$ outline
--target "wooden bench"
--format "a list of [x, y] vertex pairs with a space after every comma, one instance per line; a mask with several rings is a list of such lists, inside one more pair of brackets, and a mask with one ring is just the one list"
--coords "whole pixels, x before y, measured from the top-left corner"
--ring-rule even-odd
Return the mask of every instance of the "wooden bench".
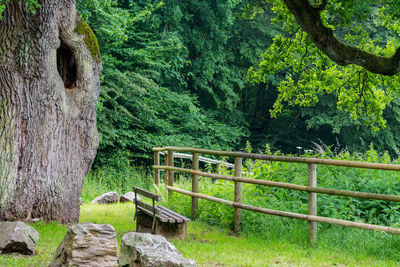
[[[133, 187], [135, 194], [135, 208], [136, 206], [135, 219], [137, 220], [136, 225], [136, 231], [139, 232], [151, 233], [164, 236], [170, 238], [177, 238], [181, 239], [185, 238], [187, 231], [187, 222], [191, 220], [167, 208], [160, 205], [155, 206], [155, 202], [161, 201], [161, 196], [142, 189], [137, 187]], [[152, 201], [152, 205], [145, 202], [141, 201], [137, 198], [138, 194], [144, 197], [150, 198]]]

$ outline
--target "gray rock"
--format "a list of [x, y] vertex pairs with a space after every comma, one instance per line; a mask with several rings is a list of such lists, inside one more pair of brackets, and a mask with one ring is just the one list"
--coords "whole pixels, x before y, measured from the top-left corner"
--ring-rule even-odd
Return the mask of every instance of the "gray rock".
[[33, 228], [26, 224], [22, 222], [0, 222], [0, 252], [4, 254], [7, 253], [18, 253], [27, 255], [31, 255], [35, 253], [35, 248], [39, 240], [39, 233]]
[[48, 267], [69, 266], [102, 267], [117, 266], [117, 242], [115, 229], [110, 225], [104, 224], [80, 223], [69, 227], [66, 234], [55, 252], [51, 263]]
[[193, 260], [183, 258], [180, 252], [169, 242], [162, 236], [143, 233], [130, 232], [122, 236], [120, 254], [118, 260], [119, 266], [124, 267], [149, 266], [156, 267], [160, 266], [177, 267], [186, 267], [197, 266]]
[[[135, 193], [133, 192], [127, 192], [127, 193], [120, 197], [120, 202], [134, 202], [135, 197]], [[137, 198], [139, 201], [143, 199], [138, 195], [137, 194]]]
[[102, 204], [113, 204], [118, 202], [118, 196], [117, 192], [109, 192], [95, 198], [91, 203]]

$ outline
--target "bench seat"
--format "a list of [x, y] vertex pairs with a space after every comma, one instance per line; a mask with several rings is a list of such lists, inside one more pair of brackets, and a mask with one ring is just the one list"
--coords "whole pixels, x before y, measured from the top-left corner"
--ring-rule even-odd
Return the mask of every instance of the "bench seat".
[[145, 190], [134, 187], [135, 193], [136, 191], [135, 197], [140, 194], [153, 200], [153, 205], [140, 201], [135, 198], [136, 212], [135, 217], [137, 218], [136, 229], [137, 232], [144, 232], [162, 235], [166, 237], [184, 239], [187, 233], [187, 223], [190, 219], [171, 210], [163, 206], [159, 205], [155, 206], [155, 201], [160, 201], [161, 197]]

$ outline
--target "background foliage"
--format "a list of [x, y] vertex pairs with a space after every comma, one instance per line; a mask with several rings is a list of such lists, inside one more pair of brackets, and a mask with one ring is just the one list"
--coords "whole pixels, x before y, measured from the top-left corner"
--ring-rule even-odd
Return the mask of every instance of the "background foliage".
[[[124, 157], [138, 164], [150, 164], [151, 147], [167, 145], [192, 146], [222, 149], [240, 149], [248, 139], [259, 152], [267, 144], [286, 153], [298, 153], [298, 147], [309, 149], [321, 142], [354, 151], [366, 152], [371, 141], [379, 152], [388, 151], [393, 157], [398, 155], [399, 100], [394, 89], [398, 87], [398, 78], [385, 79], [383, 88], [381, 76], [371, 74], [355, 66], [339, 67], [322, 54], [299, 28], [281, 1], [264, 2], [245, 0], [196, 1], [158, 0], [131, 1], [127, 0], [77, 1], [78, 11], [93, 29], [98, 38], [102, 53], [103, 65], [100, 100], [98, 107], [98, 127], [102, 138], [95, 167], [116, 164], [118, 158]], [[339, 10], [345, 12], [338, 22], [333, 15], [327, 15], [326, 22], [337, 25], [337, 34], [348, 42], [360, 44], [371, 50], [381, 49], [383, 54], [390, 52], [397, 43], [396, 34], [396, 24], [387, 22], [398, 13], [393, 8], [383, 12], [384, 4], [370, 6], [357, 2], [366, 11], [349, 18], [353, 9], [344, 9], [334, 0], [330, 6], [330, 14]], [[360, 79], [366, 82], [361, 86]], [[365, 91], [365, 98], [360, 96]]]

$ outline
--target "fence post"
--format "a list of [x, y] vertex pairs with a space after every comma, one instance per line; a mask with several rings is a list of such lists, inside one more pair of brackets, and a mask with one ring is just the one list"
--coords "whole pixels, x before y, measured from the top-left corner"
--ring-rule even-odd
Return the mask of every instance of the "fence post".
[[[167, 173], [167, 185], [172, 186], [173, 186], [174, 182], [174, 172], [170, 170], [168, 170]], [[174, 167], [174, 152], [172, 151], [168, 151], [167, 162], [168, 166]]]
[[[317, 168], [316, 170], [317, 165], [313, 164], [308, 164], [308, 186], [311, 187], [317, 187]], [[312, 215], [316, 216], [317, 214], [317, 195], [318, 194], [309, 192], [308, 195], [308, 215]], [[310, 245], [314, 243], [316, 241], [317, 237], [317, 222], [308, 221], [308, 225], [309, 231], [308, 236], [308, 240]]]
[[[160, 183], [160, 170], [158, 169], [154, 169], [154, 183], [158, 186]], [[159, 151], [154, 151], [154, 165], [159, 166], [160, 164], [160, 155]]]
[[[168, 151], [164, 151], [164, 166], [168, 166]], [[166, 186], [168, 183], [169, 178], [168, 177], [168, 171], [166, 170], [164, 170], [164, 181]]]
[[[241, 203], [242, 201], [242, 186], [241, 182], [234, 182], [234, 202]], [[241, 212], [240, 208], [235, 207], [234, 210], [234, 232], [238, 232], [240, 227], [241, 219]], [[242, 158], [238, 157], [235, 157], [234, 162], [235, 166], [234, 167], [234, 176], [237, 177], [241, 177], [242, 175]]]
[[221, 163], [216, 163], [216, 172], [217, 174], [221, 174], [220, 170], [221, 168]]
[[[194, 218], [197, 216], [198, 204], [198, 198], [196, 197], [192, 197], [192, 218]], [[198, 171], [199, 169], [199, 154], [197, 153], [193, 153], [192, 165], [192, 169]], [[197, 193], [198, 193], [198, 175], [192, 174], [192, 192]]]

